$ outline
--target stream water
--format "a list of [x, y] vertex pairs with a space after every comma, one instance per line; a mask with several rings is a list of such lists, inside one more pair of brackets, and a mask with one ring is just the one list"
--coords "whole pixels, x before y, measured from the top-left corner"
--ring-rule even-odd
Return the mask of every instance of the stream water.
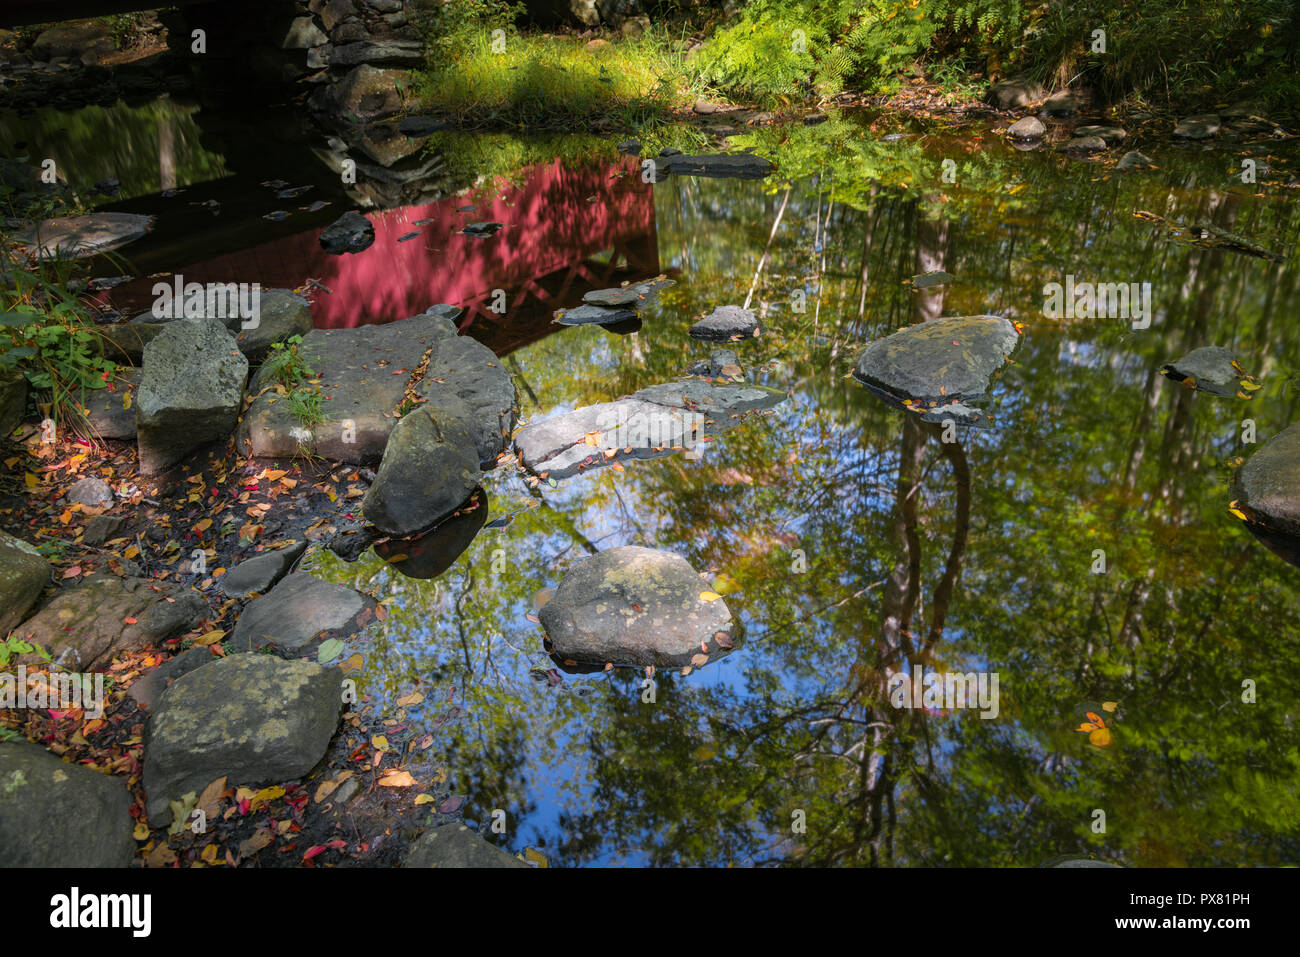
[[[308, 561], [315, 574], [384, 596], [391, 614], [359, 640], [361, 689], [404, 739], [435, 735], [411, 766], [418, 780], [445, 768], [466, 820], [487, 832], [494, 810], [506, 811], [508, 849], [539, 848], [553, 864], [775, 864], [1030, 865], [1074, 853], [1131, 866], [1294, 864], [1300, 845], [1298, 572], [1256, 541], [1229, 511], [1231, 470], [1261, 442], [1296, 419], [1299, 202], [1285, 184], [1297, 154], [1139, 143], [1158, 168], [1123, 174], [1048, 150], [1019, 152], [978, 124], [944, 129], [866, 115], [737, 138], [780, 164], [764, 182], [672, 177], [653, 185], [607, 142], [439, 135], [448, 194], [429, 203], [374, 213], [376, 244], [358, 256], [325, 256], [315, 236], [351, 204], [309, 152], [231, 144], [233, 121], [163, 100], [146, 107], [0, 118], [1, 138], [57, 160], [74, 184], [116, 175], [123, 187], [103, 208], [156, 213], [159, 228], [101, 270], [140, 277], [103, 294], [124, 315], [148, 308], [152, 272], [313, 289], [316, 324], [332, 328], [404, 318], [440, 301], [466, 306], [463, 328], [506, 359], [526, 422], [675, 378], [711, 350], [685, 334], [697, 315], [751, 299], [765, 333], [734, 348], [752, 381], [788, 392], [786, 402], [709, 443], [702, 457], [638, 461], [531, 488], [512, 467], [487, 475], [488, 523], [470, 542], [430, 543], [449, 568], [430, 580], [406, 576], [372, 552], [350, 565], [319, 548]], [[670, 549], [710, 576], [746, 629], [737, 651], [689, 674], [657, 673], [651, 702], [641, 672], [561, 675], [544, 652], [536, 611], [570, 566], [588, 553], [626, 543]], [[850, 377], [864, 344], [924, 318], [989, 313], [1023, 324], [1023, 342], [986, 404], [993, 428], [961, 430], [945, 444]], [[869, 697], [899, 610], [891, 595], [911, 595], [902, 628], [926, 671], [997, 674], [997, 716], [943, 706], [898, 709]], [[576, 305], [584, 291], [664, 273], [676, 278], [630, 335], [550, 323], [553, 309]], [[1150, 283], [1150, 327], [1119, 318], [1053, 319], [1044, 314], [1044, 285], [1074, 282]], [[1158, 374], [1160, 365], [1202, 345], [1225, 345], [1264, 386], [1247, 400], [1190, 391]], [[1186, 241], [1139, 212], [1182, 223], [1208, 222], [1284, 254], [1282, 263]], [[494, 238], [474, 240], [455, 231], [480, 219], [507, 224]], [[953, 281], [918, 291], [908, 278], [941, 268]], [[270, 116], [243, 129], [247, 141], [285, 127]], [[1241, 183], [1240, 157], [1258, 157], [1259, 183]], [[166, 171], [155, 148], [163, 126], [175, 145]], [[914, 462], [919, 481], [900, 495], [900, 461]], [[503, 317], [486, 306], [498, 288], [512, 305]], [[279, 200], [273, 180], [313, 189]], [[426, 699], [400, 713], [395, 701], [415, 689]]]

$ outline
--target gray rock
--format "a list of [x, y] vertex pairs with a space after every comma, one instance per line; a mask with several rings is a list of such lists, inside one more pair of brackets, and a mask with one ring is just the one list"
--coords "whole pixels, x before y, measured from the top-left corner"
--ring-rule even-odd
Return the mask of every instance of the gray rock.
[[979, 398], [987, 393], [993, 377], [1017, 346], [1019, 335], [1014, 325], [1004, 318], [991, 316], [941, 318], [912, 325], [868, 345], [857, 361], [854, 373], [859, 380], [900, 400], [934, 401], [954, 401]]
[[555, 322], [564, 325], [609, 324], [637, 318], [638, 314], [635, 309], [623, 306], [611, 307], [587, 304], [571, 309], [562, 309], [555, 312]]
[[1233, 478], [1232, 493], [1239, 509], [1249, 516], [1252, 531], [1257, 531], [1256, 524], [1265, 532], [1283, 539], [1290, 549], [1290, 556], [1278, 547], [1274, 549], [1294, 564], [1300, 564], [1300, 452], [1300, 423], [1294, 423], [1267, 441], [1238, 468]]
[[402, 417], [391, 434], [375, 479], [362, 502], [362, 512], [368, 521], [389, 535], [407, 536], [429, 529], [450, 514], [467, 500], [481, 479], [476, 441], [469, 427], [470, 413], [463, 404], [453, 403], [445, 408], [431, 408], [424, 404]]
[[329, 39], [326, 33], [316, 26], [312, 16], [304, 16], [293, 19], [280, 45], [283, 50], [303, 50], [325, 44]]
[[487, 841], [459, 822], [427, 830], [411, 844], [403, 865], [406, 868], [529, 868], [526, 863]]
[[284, 341], [295, 335], [304, 335], [312, 329], [313, 322], [308, 301], [290, 290], [280, 289], [270, 289], [261, 291], [258, 325], [244, 330], [239, 320], [235, 319], [236, 344], [252, 363], [261, 363], [271, 351], [272, 344]]
[[246, 605], [229, 640], [237, 651], [252, 651], [271, 646], [286, 652], [298, 652], [323, 633], [343, 632], [353, 623], [353, 619], [372, 602], [351, 588], [323, 581], [303, 572], [296, 572], [287, 576], [268, 592]]
[[744, 376], [736, 353], [729, 350], [714, 350], [708, 360], [701, 360], [694, 363], [688, 368], [688, 374], [692, 375], [716, 378], [720, 376]]
[[1026, 140], [1043, 138], [1047, 130], [1044, 125], [1038, 118], [1031, 116], [1022, 118], [1011, 125], [1006, 132], [1011, 138]]
[[1150, 158], [1138, 151], [1134, 150], [1125, 153], [1116, 166], [1116, 171], [1124, 172], [1136, 169], [1153, 167], [1154, 163]]
[[407, 71], [377, 68], [367, 63], [355, 67], [338, 82], [323, 85], [308, 97], [308, 104], [311, 109], [354, 124], [363, 124], [400, 114], [404, 104], [398, 87], [409, 88], [412, 79]]
[[1077, 95], [1068, 90], [1061, 90], [1048, 97], [1042, 108], [1041, 114], [1054, 117], [1069, 116], [1078, 112], [1080, 101]]
[[565, 665], [651, 665], [663, 667], [699, 666], [706, 663], [697, 656], [706, 655], [711, 660], [727, 653], [717, 635], [725, 635], [725, 643], [735, 643], [736, 629], [724, 599], [705, 600], [702, 595], [711, 594], [711, 585], [681, 557], [671, 552], [635, 546], [621, 546], [581, 559], [572, 566], [538, 615], [547, 633], [554, 658]]
[[20, 630], [22, 636], [46, 649], [55, 660], [74, 670], [104, 670], [119, 653], [157, 645], [188, 630], [210, 614], [209, 606], [200, 593], [189, 587], [164, 584], [142, 578], [123, 578], [107, 573], [96, 573], [77, 584], [63, 589], [36, 615], [23, 624]]
[[1045, 91], [1039, 83], [1022, 77], [1017, 77], [1004, 80], [991, 86], [988, 95], [988, 101], [1001, 110], [1025, 108], [1043, 97]]
[[756, 337], [761, 334], [761, 328], [757, 318], [753, 312], [738, 306], [728, 305], [717, 307], [707, 316], [696, 322], [687, 333], [693, 338], [711, 341], [732, 341]]
[[942, 270], [938, 270], [912, 277], [912, 284], [915, 289], [923, 289], [943, 285], [950, 283], [954, 280], [953, 276]]
[[173, 465], [199, 446], [225, 437], [236, 427], [248, 373], [248, 361], [219, 319], [183, 319], [168, 324], [144, 349], [141, 383], [136, 402], [137, 441], [141, 472], [150, 475]]
[[[774, 407], [787, 397], [783, 392], [758, 386], [720, 385], [695, 379], [650, 386], [626, 398], [576, 409], [526, 426], [515, 438], [521, 462], [528, 470], [558, 480], [584, 471], [631, 459], [652, 459], [694, 449], [708, 436], [720, 434], [742, 423], [748, 414]], [[596, 432], [594, 447], [586, 438]]]
[[25, 414], [28, 389], [26, 377], [20, 369], [0, 371], [0, 438], [7, 436], [15, 430], [21, 422]]
[[[427, 349], [433, 348], [426, 375], [415, 388], [435, 408], [459, 398], [470, 409], [481, 468], [491, 468], [507, 443], [518, 410], [513, 381], [489, 349], [467, 336], [460, 336], [453, 322], [443, 314], [428, 313], [385, 325], [333, 330], [315, 329], [305, 336], [299, 350], [322, 384], [324, 421], [303, 438], [301, 426], [283, 402], [272, 402], [272, 394], [257, 395], [244, 417], [239, 435], [242, 448], [251, 456], [280, 458], [301, 455], [303, 449], [328, 460], [367, 465], [379, 460], [396, 421], [391, 413], [401, 403], [409, 377], [391, 375], [393, 369], [417, 369]], [[251, 390], [256, 394], [266, 383], [260, 373]]]
[[449, 128], [449, 124], [432, 116], [411, 115], [402, 118], [398, 124], [398, 128], [401, 133], [410, 137], [422, 137]]
[[93, 507], [111, 508], [115, 502], [115, 498], [111, 486], [102, 479], [86, 476], [73, 483], [66, 496], [70, 503]]
[[1190, 388], [1221, 396], [1235, 396], [1240, 388], [1239, 382], [1244, 374], [1238, 367], [1231, 351], [1223, 347], [1211, 346], [1196, 349], [1181, 358], [1165, 364], [1160, 370], [1161, 374]]
[[0, 742], [0, 868], [113, 868], [130, 866], [135, 852], [130, 806], [134, 802], [122, 779], [61, 760], [37, 745], [24, 741]]
[[1063, 148], [1066, 152], [1087, 153], [1104, 151], [1107, 147], [1106, 141], [1098, 136], [1074, 137], [1066, 143]]
[[366, 6], [382, 13], [395, 13], [403, 9], [403, 5], [402, 0], [363, 0]]
[[88, 522], [83, 534], [82, 540], [86, 545], [99, 546], [115, 537], [125, 524], [125, 516], [99, 515], [91, 518]]
[[142, 707], [152, 709], [155, 703], [170, 684], [184, 675], [202, 666], [218, 660], [206, 647], [196, 647], [170, 658], [150, 672], [134, 681], [128, 690], [128, 694]]
[[6, 635], [20, 624], [28, 611], [36, 602], [49, 579], [51, 569], [47, 560], [28, 543], [0, 530], [0, 635]]
[[1181, 139], [1203, 140], [1212, 138], [1221, 131], [1221, 122], [1219, 116], [1215, 114], [1201, 114], [1182, 119], [1176, 125], [1171, 136]]
[[433, 579], [448, 569], [469, 546], [485, 524], [488, 512], [486, 494], [479, 489], [472, 493], [471, 498], [446, 519], [429, 531], [413, 537], [401, 538], [388, 538], [374, 543], [375, 552], [391, 567], [406, 577], [424, 580]]
[[1107, 125], [1081, 125], [1074, 130], [1074, 137], [1098, 137], [1105, 141], [1107, 146], [1113, 146], [1123, 141], [1127, 135], [1126, 131], [1119, 127]]
[[656, 169], [658, 173], [715, 178], [734, 178], [759, 179], [769, 175], [775, 168], [772, 163], [762, 157], [747, 153], [739, 154], [701, 155], [692, 156], [684, 155], [661, 156], [656, 162]]
[[310, 0], [308, 6], [311, 11], [319, 16], [323, 25], [326, 30], [332, 30], [342, 21], [355, 15], [357, 11], [352, 0]]
[[424, 59], [424, 44], [419, 41], [395, 40], [380, 41], [368, 40], [336, 46], [331, 53], [331, 65], [351, 66], [359, 64], [399, 63], [416, 64]]
[[88, 215], [48, 219], [16, 234], [15, 238], [31, 256], [44, 258], [81, 259], [113, 250], [143, 237], [152, 227], [152, 218], [144, 215], [114, 212], [96, 212]]
[[[102, 352], [108, 357], [116, 361], [138, 363], [142, 360], [144, 347], [172, 323], [145, 321], [142, 316], [129, 322], [102, 326], [97, 330], [103, 340]], [[131, 422], [134, 430], [134, 415]]]
[[169, 824], [173, 815], [168, 803], [192, 792], [198, 794], [211, 782], [224, 776], [231, 786], [279, 784], [303, 777], [320, 761], [337, 727], [342, 703], [340, 671], [309, 662], [285, 661], [269, 655], [236, 654], [196, 669], [176, 680], [161, 696], [147, 726], [143, 777], [149, 822], [155, 826]]
[[323, 230], [319, 237], [319, 244], [326, 252], [335, 255], [360, 252], [372, 246], [375, 237], [373, 225], [366, 217], [355, 211], [349, 211]]
[[607, 307], [632, 306], [637, 305], [641, 300], [638, 290], [633, 286], [588, 291], [583, 295], [583, 302], [594, 306]]
[[503, 224], [496, 222], [477, 222], [466, 225], [461, 231], [464, 234], [476, 238], [484, 238], [491, 237], [502, 228]]
[[[140, 369], [119, 368], [114, 374], [113, 389], [101, 389], [88, 393], [84, 404], [87, 410], [87, 421], [102, 439], [128, 439], [136, 436], [136, 402], [140, 379]], [[128, 409], [125, 400], [130, 395], [131, 404]], [[143, 347], [142, 343], [140, 349], [142, 355]]]
[[243, 598], [251, 594], [265, 592], [285, 575], [294, 562], [303, 554], [307, 546], [306, 541], [299, 541], [278, 550], [265, 553], [241, 562], [232, 567], [220, 581], [221, 590], [230, 597]]

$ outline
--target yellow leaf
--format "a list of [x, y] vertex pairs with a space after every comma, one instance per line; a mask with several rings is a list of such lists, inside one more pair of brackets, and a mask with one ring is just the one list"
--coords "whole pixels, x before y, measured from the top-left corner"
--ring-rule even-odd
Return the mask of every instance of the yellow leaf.
[[371, 745], [377, 750], [381, 751], [385, 751], [389, 749], [389, 743], [385, 735], [378, 734], [371, 737]]
[[699, 600], [705, 602], [712, 602], [720, 599], [722, 596], [716, 592], [707, 590], [700, 593]]
[[1110, 701], [1106, 702], [1103, 702], [1102, 707], [1104, 711], [1110, 712], [1114, 712], [1117, 708], [1117, 702]]
[[1241, 520], [1245, 521], [1249, 520], [1247, 515], [1239, 509], [1234, 507], [1229, 507], [1228, 511], [1234, 516]]
[[411, 707], [417, 705], [424, 700], [424, 695], [418, 691], [414, 691], [395, 700], [398, 707]]
[[219, 629], [208, 632], [194, 640], [194, 645], [209, 645], [222, 639], [226, 634], [225, 630]]
[[410, 787], [415, 785], [415, 781], [408, 772], [395, 769], [386, 770], [378, 783], [382, 787]]
[[1240, 387], [1246, 391], [1253, 392], [1262, 388], [1262, 384], [1248, 380], [1240, 380]]
[[149, 839], [150, 831], [148, 824], [144, 821], [140, 821], [135, 826], [133, 833], [133, 839], [137, 841], [143, 841]]
[[1105, 747], [1110, 745], [1112, 739], [1109, 729], [1103, 727], [1093, 730], [1089, 735], [1089, 740], [1092, 745], [1099, 747]]
[[416, 797], [414, 804], [417, 806], [429, 803], [434, 803], [436, 799], [431, 794], [423, 793]]
[[342, 671], [346, 672], [359, 671], [363, 667], [364, 657], [359, 653], [355, 653], [343, 661], [339, 666]]
[[139, 548], [135, 545], [131, 545], [124, 551], [124, 557], [128, 559], [132, 559], [140, 554]]
[[252, 814], [271, 801], [283, 796], [285, 793], [285, 788], [278, 786], [271, 786], [257, 791], [250, 800], [250, 804], [249, 813]]
[[122, 406], [124, 410], [129, 410], [132, 405], [132, 397], [130, 391], [123, 393], [122, 402]]
[[541, 868], [549, 868], [549, 863], [545, 855], [532, 847], [527, 847], [524, 852], [524, 860], [529, 863]]
[[40, 483], [38, 476], [30, 472], [26, 472], [24, 478], [24, 482], [28, 488], [36, 488]]
[[215, 866], [218, 855], [218, 847], [216, 843], [211, 843], [206, 846], [201, 853], [200, 857], [206, 863], [211, 866]]

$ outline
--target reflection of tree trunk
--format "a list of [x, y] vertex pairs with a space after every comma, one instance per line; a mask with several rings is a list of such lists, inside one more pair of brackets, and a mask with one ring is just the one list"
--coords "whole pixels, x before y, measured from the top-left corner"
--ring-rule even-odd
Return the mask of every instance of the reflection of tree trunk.
[[971, 479], [969, 463], [961, 446], [955, 442], [941, 442], [941, 448], [951, 464], [956, 484], [957, 495], [953, 541], [943, 575], [933, 597], [930, 626], [924, 650], [928, 655], [940, 638], [953, 592], [960, 573], [968, 539], [970, 523]]
[[158, 140], [159, 169], [160, 177], [160, 191], [176, 188], [175, 160], [174, 155], [174, 130], [170, 114], [164, 113], [159, 117]]
[[[916, 213], [918, 220], [916, 232], [916, 264], [918, 275], [941, 270], [945, 266], [949, 225], [947, 218], [928, 219], [919, 208]], [[914, 291], [913, 317], [915, 322], [922, 322], [939, 317], [942, 312], [946, 286], [940, 285]]]

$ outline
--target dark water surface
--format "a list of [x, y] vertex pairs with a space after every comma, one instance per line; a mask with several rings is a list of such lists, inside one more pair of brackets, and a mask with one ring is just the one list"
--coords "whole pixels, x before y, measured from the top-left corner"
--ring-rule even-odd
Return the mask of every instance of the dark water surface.
[[[1143, 142], [1158, 169], [1122, 175], [1048, 151], [1016, 152], [981, 127], [910, 132], [876, 117], [739, 138], [780, 163], [780, 173], [762, 182], [676, 178], [650, 185], [606, 143], [570, 141], [562, 147], [445, 135], [447, 196], [375, 214], [377, 243], [358, 257], [325, 257], [315, 235], [351, 204], [320, 166], [231, 165], [207, 135], [176, 171], [183, 193], [165, 200], [150, 150], [105, 165], [130, 188], [106, 207], [158, 213], [157, 233], [121, 254], [142, 279], [106, 294], [114, 308], [147, 309], [149, 272], [297, 287], [316, 278], [315, 318], [330, 328], [403, 318], [437, 301], [466, 305], [465, 329], [508, 358], [526, 422], [672, 379], [712, 350], [685, 335], [697, 315], [751, 296], [765, 335], [734, 347], [753, 381], [788, 392], [784, 405], [712, 441], [699, 461], [670, 456], [530, 487], [511, 466], [488, 474], [489, 523], [442, 575], [427, 581], [402, 575], [371, 552], [355, 565], [315, 551], [315, 573], [384, 596], [392, 613], [360, 640], [362, 690], [411, 737], [436, 736], [410, 767], [419, 781], [445, 768], [467, 821], [485, 828], [496, 808], [507, 812], [509, 849], [540, 848], [553, 864], [773, 864], [1032, 865], [1069, 852], [1129, 865], [1294, 865], [1300, 845], [1300, 652], [1296, 632], [1299, 573], [1259, 544], [1228, 511], [1231, 470], [1257, 447], [1241, 439], [1251, 420], [1260, 443], [1296, 418], [1299, 205], [1286, 183], [1296, 156], [1233, 144], [1209, 151]], [[623, 543], [670, 549], [713, 577], [747, 632], [739, 650], [686, 676], [659, 672], [654, 703], [643, 702], [643, 674], [620, 669], [581, 677], [553, 672], [532, 613], [578, 558]], [[871, 395], [849, 376], [864, 343], [919, 320], [987, 312], [1023, 323], [1023, 343], [986, 403], [993, 429], [959, 429], [952, 444]], [[893, 708], [876, 693], [884, 668], [997, 673], [999, 711]], [[551, 310], [576, 304], [585, 290], [666, 272], [677, 278], [630, 335], [550, 324]], [[1151, 283], [1152, 323], [1044, 317], [1044, 284], [1075, 281]], [[1190, 391], [1156, 373], [1162, 364], [1202, 345], [1225, 345], [1264, 385], [1249, 401]], [[1285, 254], [1283, 264], [1181, 240], [1136, 211], [1178, 222], [1209, 222]], [[147, 142], [155, 113], [141, 108], [114, 121], [140, 135], [102, 143]], [[54, 142], [53, 129], [7, 119], [7, 136]], [[494, 238], [475, 240], [454, 231], [479, 219], [507, 224]], [[1277, 169], [1253, 186], [1239, 182], [1243, 155]], [[315, 188], [289, 202], [260, 184], [272, 177]], [[921, 293], [907, 278], [939, 268], [955, 281]], [[1099, 747], [1081, 727], [1090, 711], [1105, 721], [1111, 741]], [[483, 307], [498, 287], [513, 305], [504, 317]], [[401, 715], [393, 701], [416, 688], [426, 700]], [[187, 204], [221, 196], [221, 216]], [[956, 161], [956, 183], [940, 179], [944, 159]], [[204, 113], [184, 112], [175, 122], [204, 126]], [[456, 178], [476, 162], [483, 177]]]

